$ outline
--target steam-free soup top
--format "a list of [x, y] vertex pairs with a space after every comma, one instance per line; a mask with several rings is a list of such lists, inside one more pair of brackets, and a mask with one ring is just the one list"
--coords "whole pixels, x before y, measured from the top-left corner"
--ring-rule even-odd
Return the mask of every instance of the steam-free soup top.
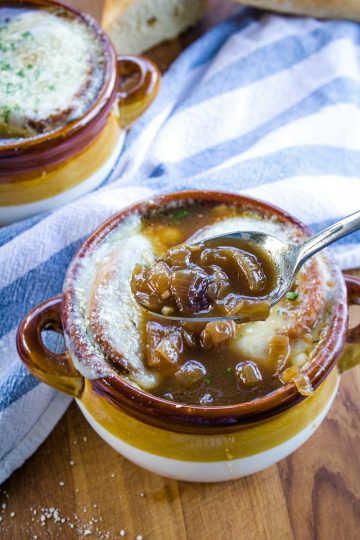
[[[303, 233], [295, 226], [270, 213], [256, 211], [242, 207], [205, 202], [180, 201], [168, 207], [150, 207], [145, 214], [132, 214], [86, 256], [78, 269], [75, 296], [72, 331], [88, 352], [79, 358], [72, 354], [76, 367], [88, 378], [112, 376], [120, 376], [149, 393], [180, 404], [213, 406], [246, 402], [265, 395], [293, 380], [302, 394], [308, 395], [313, 391], [304, 371], [311, 363], [314, 350], [319, 346], [326, 326], [331, 298], [332, 282], [325, 255], [321, 254], [309, 261], [298, 274], [291, 292], [271, 309], [266, 320], [238, 324], [232, 320], [211, 323], [166, 321], [138, 306], [131, 289], [131, 279], [135, 265], [150, 265], [159, 259], [166, 262], [169, 249], [183, 243], [187, 245], [214, 236], [238, 230], [265, 231], [287, 241], [298, 242], [303, 240]], [[212, 257], [211, 264], [205, 265], [207, 273], [224, 271]], [[223, 298], [232, 293], [231, 287], [225, 291]], [[220, 246], [213, 246], [216, 255]], [[249, 284], [247, 294], [252, 294]]]
[[63, 9], [58, 7], [39, 9], [28, 7], [20, 2], [18, 7], [0, 7], [0, 138], [11, 138], [28, 137], [53, 130], [66, 124], [84, 114], [95, 100], [103, 84], [105, 60], [103, 46], [94, 31], [79, 19], [73, 18]]

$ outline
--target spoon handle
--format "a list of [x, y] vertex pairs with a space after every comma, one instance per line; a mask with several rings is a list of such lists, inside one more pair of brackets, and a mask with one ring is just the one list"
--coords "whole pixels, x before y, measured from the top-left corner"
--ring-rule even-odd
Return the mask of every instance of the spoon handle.
[[328, 227], [302, 244], [299, 255], [298, 266], [299, 267], [310, 257], [325, 247], [337, 240], [351, 233], [360, 228], [360, 210], [335, 223]]

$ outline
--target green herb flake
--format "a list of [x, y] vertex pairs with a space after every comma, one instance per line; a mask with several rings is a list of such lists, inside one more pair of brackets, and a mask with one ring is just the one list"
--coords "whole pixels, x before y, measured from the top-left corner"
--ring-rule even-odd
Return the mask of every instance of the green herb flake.
[[291, 291], [286, 294], [286, 299], [292, 301], [296, 300], [299, 296], [299, 293], [294, 291]]
[[10, 114], [11, 112], [10, 108], [6, 107], [2, 112], [2, 116], [5, 123], [8, 124], [9, 122]]
[[55, 89], [55, 85], [51, 84], [53, 85], [49, 85], [48, 88], [50, 91], [56, 90]]
[[205, 377], [205, 383], [207, 386], [211, 384], [213, 382], [214, 378], [211, 374], [210, 376]]
[[172, 224], [176, 223], [180, 220], [186, 217], [190, 214], [190, 210], [185, 208], [180, 208], [171, 213], [170, 218], [170, 223]]
[[227, 373], [231, 373], [232, 372], [232, 368], [230, 367], [229, 367], [226, 369]]
[[28, 38], [32, 38], [33, 36], [31, 32], [30, 31], [26, 31], [22, 33], [22, 37], [26, 39]]
[[27, 69], [32, 69], [34, 67], [33, 64], [28, 64], [27, 67]]
[[18, 76], [23, 78], [24, 76], [25, 78], [25, 74], [23, 69], [22, 69], [18, 71], [17, 74]]

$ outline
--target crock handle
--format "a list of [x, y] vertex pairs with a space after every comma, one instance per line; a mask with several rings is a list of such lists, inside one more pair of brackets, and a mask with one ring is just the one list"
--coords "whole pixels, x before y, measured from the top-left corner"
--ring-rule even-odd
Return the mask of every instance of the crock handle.
[[[161, 77], [159, 69], [152, 61], [147, 58], [142, 56], [124, 55], [117, 56], [117, 68], [120, 79], [117, 96], [120, 109], [120, 126], [127, 129], [137, 118], [141, 116], [150, 105], [158, 93]], [[125, 78], [133, 75], [137, 76], [135, 82], [127, 84]]]
[[59, 333], [63, 333], [61, 318], [61, 311], [62, 297], [58, 296], [44, 302], [36, 307], [22, 320], [17, 333], [17, 347], [20, 357], [31, 373], [36, 377], [56, 389], [78, 398], [81, 395], [84, 384], [84, 380], [82, 376], [75, 368], [68, 352], [60, 353], [55, 353], [49, 350], [45, 345], [42, 339], [42, 330], [51, 330]]
[[[357, 326], [349, 330], [344, 348], [338, 363], [338, 368], [341, 373], [356, 366], [356, 365], [360, 364], [360, 323]], [[354, 276], [346, 275], [344, 276], [348, 292], [348, 299], [349, 305], [355, 304], [356, 305], [360, 305], [360, 279]]]

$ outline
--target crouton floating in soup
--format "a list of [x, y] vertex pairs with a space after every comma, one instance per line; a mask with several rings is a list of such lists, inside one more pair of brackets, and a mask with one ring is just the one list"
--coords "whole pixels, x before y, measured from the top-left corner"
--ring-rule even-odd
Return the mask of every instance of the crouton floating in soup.
[[191, 240], [198, 242], [210, 237], [238, 230], [267, 232], [285, 241], [297, 243], [303, 241], [304, 235], [301, 229], [269, 211], [257, 211], [241, 206], [186, 200], [162, 206], [147, 206], [145, 212], [131, 214], [84, 257], [77, 278], [73, 320], [87, 353], [74, 361], [78, 370], [89, 378], [119, 376], [148, 393], [181, 404], [208, 406], [225, 405], [247, 402], [266, 395], [288, 383], [294, 383], [302, 395], [310, 395], [312, 388], [305, 371], [311, 365], [313, 353], [321, 340], [330, 310], [331, 298], [331, 278], [325, 253], [319, 254], [307, 262], [298, 274], [290, 292], [275, 306], [266, 308], [260, 320], [238, 323], [232, 320], [210, 322], [165, 320], [141, 307], [136, 300], [162, 314], [164, 307], [179, 313], [233, 313], [242, 303], [265, 297], [277, 278], [266, 255], [244, 244], [225, 246], [214, 243], [209, 249], [191, 250]]

